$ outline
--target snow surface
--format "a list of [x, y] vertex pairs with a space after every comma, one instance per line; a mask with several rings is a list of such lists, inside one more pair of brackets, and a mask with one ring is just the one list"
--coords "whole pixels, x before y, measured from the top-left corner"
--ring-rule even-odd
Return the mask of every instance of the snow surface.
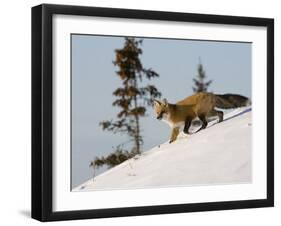
[[[85, 191], [96, 190], [123, 189], [161, 187], [225, 184], [251, 183], [251, 107], [243, 107], [226, 112], [224, 116], [224, 121], [218, 124], [216, 120], [209, 122], [208, 128], [192, 135], [188, 135], [181, 133], [176, 141], [170, 144], [167, 142], [162, 144], [142, 153], [142, 154], [124, 162], [120, 165], [116, 166], [75, 188], [71, 191]], [[197, 128], [190, 128], [194, 131]]]

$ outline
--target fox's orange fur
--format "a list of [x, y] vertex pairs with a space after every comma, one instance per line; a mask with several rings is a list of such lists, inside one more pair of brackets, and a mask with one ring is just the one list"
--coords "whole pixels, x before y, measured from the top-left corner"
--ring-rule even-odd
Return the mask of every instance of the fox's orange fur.
[[[162, 120], [168, 123], [172, 129], [172, 133], [170, 139], [170, 143], [176, 140], [182, 126], [184, 126], [183, 132], [187, 133], [190, 126], [192, 120], [198, 117], [202, 122], [203, 124], [200, 130], [206, 128], [208, 123], [206, 117], [211, 115], [219, 117], [219, 122], [223, 121], [223, 112], [221, 111], [215, 110], [215, 107], [227, 108], [234, 107], [238, 107], [238, 101], [240, 106], [244, 106], [249, 103], [248, 98], [238, 95], [232, 94], [220, 95], [216, 95], [212, 93], [199, 92], [180, 101], [175, 104], [171, 104], [166, 101], [167, 100], [161, 101], [154, 100], [154, 109], [158, 119]], [[233, 100], [232, 102], [229, 100]]]

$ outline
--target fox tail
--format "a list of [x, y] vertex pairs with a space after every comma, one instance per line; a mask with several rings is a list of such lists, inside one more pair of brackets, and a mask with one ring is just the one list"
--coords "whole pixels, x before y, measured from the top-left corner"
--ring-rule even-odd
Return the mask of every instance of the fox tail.
[[236, 94], [224, 94], [222, 95], [215, 95], [216, 97], [216, 101], [215, 106], [218, 108], [226, 109], [247, 106], [251, 105], [251, 103], [250, 99], [244, 96]]

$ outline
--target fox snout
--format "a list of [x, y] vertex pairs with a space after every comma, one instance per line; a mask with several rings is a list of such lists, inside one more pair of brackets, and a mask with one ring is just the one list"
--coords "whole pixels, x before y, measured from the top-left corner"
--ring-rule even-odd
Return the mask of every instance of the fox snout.
[[160, 112], [160, 114], [156, 117], [159, 121], [160, 120], [163, 118], [164, 111]]

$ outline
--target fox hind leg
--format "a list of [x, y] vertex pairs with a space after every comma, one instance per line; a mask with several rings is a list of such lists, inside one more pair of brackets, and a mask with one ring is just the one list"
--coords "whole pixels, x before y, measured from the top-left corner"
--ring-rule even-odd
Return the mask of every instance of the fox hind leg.
[[206, 128], [208, 124], [207, 119], [206, 121], [206, 116], [204, 115], [200, 115], [198, 116], [199, 118], [202, 122], [203, 123], [200, 129], [195, 132], [199, 132], [201, 130]]
[[221, 111], [216, 111], [219, 118], [219, 122], [222, 122], [223, 121], [223, 117], [224, 113]]
[[224, 113], [221, 111], [213, 109], [208, 115], [209, 116], [218, 116], [219, 118], [219, 122], [222, 122], [223, 120]]
[[213, 109], [211, 114], [213, 115], [217, 115], [219, 118], [219, 122], [222, 122], [223, 120], [223, 113], [224, 112], [220, 111]]

